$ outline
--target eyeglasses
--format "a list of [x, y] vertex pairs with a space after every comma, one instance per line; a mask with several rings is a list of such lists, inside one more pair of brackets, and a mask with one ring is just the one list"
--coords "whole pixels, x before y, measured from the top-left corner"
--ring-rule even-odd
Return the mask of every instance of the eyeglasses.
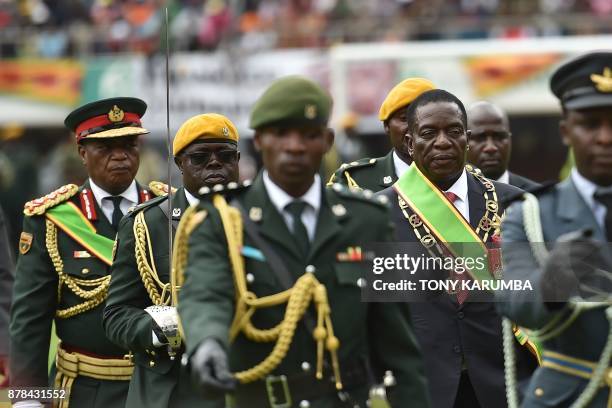
[[238, 150], [221, 150], [213, 152], [211, 151], [199, 152], [186, 155], [192, 165], [197, 166], [201, 166], [205, 165], [211, 161], [213, 154], [217, 159], [217, 160], [223, 163], [232, 163], [236, 161], [238, 157]]

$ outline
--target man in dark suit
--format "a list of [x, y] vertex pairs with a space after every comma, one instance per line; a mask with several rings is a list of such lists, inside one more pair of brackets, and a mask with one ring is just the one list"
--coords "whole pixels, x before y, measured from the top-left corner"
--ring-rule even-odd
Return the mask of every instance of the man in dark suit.
[[[127, 351], [107, 340], [102, 327], [102, 314], [108, 291], [114, 241], [119, 221], [129, 208], [150, 198], [150, 194], [134, 180], [139, 164], [139, 136], [149, 132], [140, 125], [146, 108], [145, 102], [137, 98], [119, 97], [92, 102], [73, 111], [65, 120], [66, 126], [75, 133], [78, 151], [90, 177], [83, 186], [68, 184], [41, 198], [25, 203], [25, 217], [19, 244], [19, 256], [16, 269], [10, 327], [11, 354], [10, 359], [11, 387], [19, 389], [30, 387], [47, 387], [51, 384], [66, 391], [65, 398], [57, 400], [60, 407], [110, 408], [124, 406], [133, 364], [125, 355]], [[55, 367], [50, 377], [48, 370], [48, 358], [52, 322], [61, 342], [57, 350]], [[14, 406], [43, 406], [27, 395], [15, 394]]]
[[512, 135], [510, 131], [508, 118], [505, 112], [497, 106], [487, 101], [473, 103], [468, 110], [468, 127], [470, 131], [468, 157], [468, 162], [480, 169], [487, 178], [500, 182], [513, 185], [524, 190], [532, 190], [538, 187], [538, 183], [516, 174], [508, 171], [508, 167], [511, 153]]
[[0, 207], [0, 388], [5, 387], [8, 383], [9, 378], [8, 363], [9, 346], [8, 341], [9, 312], [12, 295], [12, 289], [14, 278], [13, 272], [14, 266], [8, 239], [8, 228], [4, 214]]
[[[570, 324], [558, 335], [543, 341], [543, 364], [535, 372], [527, 390], [523, 407], [609, 407], [612, 381], [609, 356], [604, 354], [604, 347], [610, 340], [610, 320], [605, 316], [610, 304], [610, 268], [612, 257], [609, 246], [612, 241], [612, 126], [612, 52], [591, 52], [566, 62], [557, 69], [550, 80], [551, 90], [560, 101], [563, 113], [560, 128], [563, 143], [572, 148], [575, 156], [575, 166], [569, 178], [535, 197], [531, 196], [509, 208], [503, 227], [504, 278], [533, 281], [533, 292], [500, 293], [500, 311], [518, 323], [531, 329], [556, 328], [560, 325]], [[575, 296], [589, 297], [598, 292], [606, 297], [603, 304], [582, 302], [582, 306], [594, 305], [571, 317], [576, 308], [576, 303], [568, 299]], [[597, 276], [607, 279], [607, 286], [593, 286], [592, 279]], [[593, 378], [596, 363], [602, 364], [604, 378]], [[524, 242], [546, 243], [546, 249], [537, 244], [533, 249]], [[583, 290], [585, 284], [596, 290], [588, 292]], [[594, 387], [586, 391], [589, 381], [593, 382]]]
[[[465, 166], [468, 137], [465, 108], [458, 98], [444, 90], [432, 90], [423, 94], [412, 102], [406, 113], [409, 125], [406, 141], [413, 163], [406, 173], [391, 187], [377, 194], [388, 196], [392, 206], [392, 217], [396, 227], [397, 241], [420, 243], [409, 248], [412, 257], [446, 258], [456, 243], [466, 243], [479, 250], [481, 257], [488, 256], [484, 244], [496, 241], [505, 200], [522, 193], [517, 187], [490, 181], [477, 172], [468, 171]], [[466, 407], [506, 407], [501, 319], [496, 312], [489, 293], [472, 293], [458, 288], [453, 294], [438, 292], [426, 294], [428, 300], [410, 303], [410, 312], [417, 337], [422, 348], [432, 405], [437, 408]], [[413, 275], [414, 279], [438, 279], [444, 273], [454, 280], [468, 280], [456, 271], [422, 270]], [[525, 348], [520, 348], [520, 378], [529, 374], [529, 361], [532, 357]], [[473, 268], [472, 275], [481, 279], [491, 279], [491, 271], [486, 264], [477, 275]]]

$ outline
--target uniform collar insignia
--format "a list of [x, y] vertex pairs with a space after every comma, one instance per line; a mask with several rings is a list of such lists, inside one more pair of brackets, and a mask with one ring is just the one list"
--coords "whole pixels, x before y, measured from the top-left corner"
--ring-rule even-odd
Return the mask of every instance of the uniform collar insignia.
[[259, 207], [251, 207], [249, 211], [249, 217], [252, 221], [256, 222], [260, 222], [262, 219], [262, 209]]
[[393, 181], [391, 176], [385, 176], [383, 179], [383, 183], [385, 184], [389, 184]]
[[174, 217], [180, 217], [181, 215], [181, 209], [179, 208], [173, 208], [172, 215]]
[[332, 206], [332, 211], [337, 217], [341, 217], [347, 214], [347, 211], [345, 206], [341, 204], [337, 204]]

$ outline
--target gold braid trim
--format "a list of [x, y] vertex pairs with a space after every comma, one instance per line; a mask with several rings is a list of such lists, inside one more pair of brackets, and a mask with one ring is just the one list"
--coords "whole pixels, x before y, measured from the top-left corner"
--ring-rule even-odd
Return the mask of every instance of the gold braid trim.
[[69, 184], [63, 186], [56, 190], [40, 198], [27, 202], [24, 206], [23, 213], [27, 216], [41, 215], [45, 213], [47, 209], [55, 206], [67, 200], [73, 196], [78, 192], [78, 186], [74, 184]]
[[[76, 278], [64, 273], [64, 265], [58, 250], [57, 239], [57, 229], [51, 221], [46, 220], [46, 248], [59, 278], [57, 298], [59, 304], [61, 297], [61, 289], [64, 284], [77, 296], [85, 300], [84, 302], [65, 309], [56, 310], [56, 317], [64, 319], [83, 313], [94, 308], [103, 302], [107, 297], [110, 280], [110, 275], [100, 278], [88, 280]], [[88, 287], [94, 289], [86, 290], [81, 287]]]
[[[240, 332], [254, 342], [269, 342], [276, 341], [272, 351], [262, 362], [251, 368], [234, 374], [241, 383], [248, 383], [263, 378], [275, 369], [285, 357], [292, 342], [296, 328], [310, 304], [314, 302], [317, 312], [317, 326], [314, 331], [313, 336], [317, 343], [317, 361], [316, 378], [323, 379], [323, 358], [324, 346], [330, 352], [337, 390], [342, 388], [337, 352], [340, 345], [338, 338], [334, 335], [330, 309], [325, 286], [318, 281], [313, 273], [305, 273], [298, 279], [293, 287], [280, 293], [259, 298], [254, 293], [247, 291], [246, 275], [244, 267], [244, 260], [240, 253], [243, 242], [242, 220], [240, 212], [235, 208], [230, 207], [222, 195], [214, 195], [213, 202], [220, 214], [225, 232], [236, 291], [236, 310], [229, 337], [232, 342]], [[257, 309], [279, 305], [287, 302], [284, 319], [274, 328], [265, 330], [257, 329], [251, 324], [250, 319]]]
[[[133, 233], [135, 240], [135, 258], [138, 270], [145, 288], [153, 304], [160, 306], [169, 304], [171, 299], [170, 283], [164, 283], [160, 280], [154, 263], [152, 246], [147, 224], [144, 215], [144, 211], [140, 211], [136, 216], [133, 226]], [[157, 287], [162, 289], [161, 295]], [[149, 256], [147, 258], [147, 248]]]
[[184, 282], [184, 271], [186, 267], [188, 258], [188, 240], [191, 234], [196, 227], [203, 222], [207, 215], [207, 210], [202, 210], [198, 211], [196, 206], [191, 206], [183, 213], [175, 235], [173, 247], [173, 255], [171, 271], [172, 302], [172, 306], [178, 305], [178, 293]]

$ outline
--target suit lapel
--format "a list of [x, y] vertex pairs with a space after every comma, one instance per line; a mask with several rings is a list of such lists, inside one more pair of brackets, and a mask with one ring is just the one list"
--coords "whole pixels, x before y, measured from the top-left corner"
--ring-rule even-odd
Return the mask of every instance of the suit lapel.
[[312, 244], [308, 258], [309, 260], [315, 258], [319, 251], [324, 248], [326, 243], [328, 242], [341, 232], [340, 220], [346, 219], [348, 213], [342, 204], [336, 201], [333, 192], [322, 187], [322, 200], [317, 221], [314, 240]]
[[475, 229], [478, 225], [481, 219], [486, 211], [485, 205], [485, 201], [483, 197], [484, 191], [483, 187], [471, 174], [467, 173], [468, 185], [468, 193], [469, 209], [470, 225]]

